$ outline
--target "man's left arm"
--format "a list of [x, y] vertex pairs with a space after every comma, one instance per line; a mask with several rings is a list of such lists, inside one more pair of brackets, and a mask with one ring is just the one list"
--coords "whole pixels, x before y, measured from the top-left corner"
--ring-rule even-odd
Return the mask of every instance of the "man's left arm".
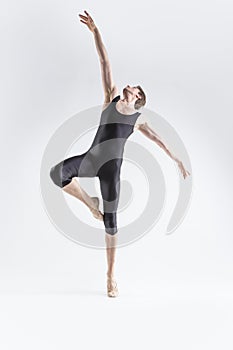
[[160, 136], [156, 133], [148, 123], [149, 122], [145, 122], [143, 123], [138, 125], [137, 129], [142, 132], [143, 136], [144, 135], [148, 138], [153, 141], [168, 154], [168, 156], [176, 162], [181, 171], [184, 178], [188, 175], [190, 175], [190, 172], [185, 169], [182, 162], [174, 155], [173, 155], [165, 144], [162, 140]]

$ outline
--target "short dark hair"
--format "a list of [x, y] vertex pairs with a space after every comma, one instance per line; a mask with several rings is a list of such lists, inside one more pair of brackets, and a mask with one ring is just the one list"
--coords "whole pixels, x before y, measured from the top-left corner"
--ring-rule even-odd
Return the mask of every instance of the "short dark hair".
[[139, 86], [135, 86], [139, 89], [139, 95], [142, 97], [139, 99], [137, 99], [134, 105], [135, 110], [136, 109], [139, 109], [145, 105], [146, 103], [146, 97], [145, 93], [140, 85], [137, 85]]

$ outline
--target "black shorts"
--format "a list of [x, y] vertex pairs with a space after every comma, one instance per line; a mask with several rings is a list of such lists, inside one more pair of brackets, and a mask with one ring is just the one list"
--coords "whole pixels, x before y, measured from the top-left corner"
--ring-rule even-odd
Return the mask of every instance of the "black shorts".
[[95, 160], [95, 163], [89, 152], [85, 152], [85, 153], [68, 158], [53, 166], [50, 170], [50, 176], [53, 182], [58, 186], [62, 188], [70, 183], [73, 177], [98, 177], [100, 181], [100, 188], [103, 200], [104, 222], [106, 232], [112, 234], [117, 233], [117, 218], [116, 218], [120, 192], [120, 169], [121, 171], [122, 158], [112, 159], [106, 162], [97, 169]]

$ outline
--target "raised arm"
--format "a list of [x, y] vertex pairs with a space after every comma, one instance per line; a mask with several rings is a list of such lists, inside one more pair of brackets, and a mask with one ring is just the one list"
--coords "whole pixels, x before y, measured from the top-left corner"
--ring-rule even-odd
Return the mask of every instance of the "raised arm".
[[110, 63], [107, 52], [102, 40], [100, 32], [94, 22], [91, 16], [88, 14], [86, 10], [84, 11], [86, 15], [86, 16], [79, 14], [82, 23], [86, 24], [91, 31], [93, 33], [96, 46], [97, 52], [99, 56], [101, 68], [102, 81], [104, 90], [104, 95], [105, 99], [104, 103], [107, 103], [111, 101], [117, 94], [118, 96], [118, 90], [113, 80], [113, 77]]
[[138, 125], [137, 129], [143, 133], [141, 134], [143, 134], [151, 140], [153, 141], [167, 153], [177, 164], [184, 178], [184, 180], [187, 175], [190, 175], [190, 172], [185, 169], [182, 162], [171, 153], [168, 148], [161, 139], [161, 138], [152, 128], [146, 121], [145, 123], [141, 124]]

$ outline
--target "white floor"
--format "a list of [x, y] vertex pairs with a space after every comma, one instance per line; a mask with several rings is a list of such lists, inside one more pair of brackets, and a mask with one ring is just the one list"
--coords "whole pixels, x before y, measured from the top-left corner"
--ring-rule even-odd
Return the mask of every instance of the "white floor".
[[84, 286], [71, 291], [44, 293], [34, 293], [2, 294], [0, 300], [1, 315], [0, 320], [1, 335], [0, 342], [0, 348], [5, 350], [22, 349], [38, 350], [83, 349], [103, 349], [138, 348], [167, 350], [172, 349], [206, 350], [233, 349], [233, 308], [232, 287], [225, 285], [217, 285], [212, 281], [208, 281], [201, 284], [181, 284], [166, 282], [157, 285], [151, 284], [147, 281], [137, 281], [137, 285], [130, 285], [118, 279], [120, 294], [118, 298], [107, 298], [105, 289], [101, 283], [97, 283], [91, 286]]

